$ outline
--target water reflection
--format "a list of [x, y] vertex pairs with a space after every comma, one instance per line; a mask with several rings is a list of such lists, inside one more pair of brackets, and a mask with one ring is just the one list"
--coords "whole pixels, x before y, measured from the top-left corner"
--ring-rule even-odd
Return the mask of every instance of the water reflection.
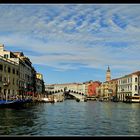
[[130, 113], [128, 114], [130, 119], [128, 121], [128, 128], [129, 132], [134, 131], [135, 134], [139, 135], [140, 133], [139, 134], [140, 130], [140, 121], [139, 117], [140, 111], [140, 104], [136, 103], [137, 104], [131, 104], [132, 110], [128, 112]]
[[0, 109], [0, 115], [1, 121], [0, 134], [3, 135], [3, 134], [5, 135], [14, 134], [14, 135], [16, 134], [27, 135], [23, 132], [25, 132], [24, 129], [28, 129], [30, 127], [34, 126], [34, 121], [32, 120], [36, 119], [37, 115], [32, 111], [29, 111], [31, 110], [26, 108], [18, 109], [14, 109], [9, 108], [5, 109]]
[[94, 101], [82, 102], [77, 102], [74, 100], [67, 100], [61, 103], [49, 104], [50, 103], [43, 104], [33, 105], [26, 108], [18, 109], [0, 109], [0, 117], [1, 121], [0, 128], [0, 135], [41, 135], [45, 136], [49, 135], [65, 136], [78, 135], [82, 136], [86, 135], [90, 136], [103, 135], [140, 135], [140, 118], [139, 120], [140, 112], [140, 104], [127, 104], [123, 103], [103, 102]]

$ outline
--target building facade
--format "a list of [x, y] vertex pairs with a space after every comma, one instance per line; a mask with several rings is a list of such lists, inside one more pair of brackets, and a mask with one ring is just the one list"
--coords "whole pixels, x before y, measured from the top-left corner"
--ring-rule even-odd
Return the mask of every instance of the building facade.
[[17, 63], [8, 59], [3, 57], [4, 56], [0, 56], [0, 99], [9, 99], [9, 98], [14, 96], [18, 94], [19, 86], [19, 68]]
[[111, 97], [114, 91], [114, 88], [113, 83], [114, 85], [113, 79], [111, 82], [111, 71], [108, 65], [108, 68], [106, 72], [106, 81], [101, 84], [100, 85], [100, 86], [96, 88], [97, 95], [100, 97]]
[[100, 97], [107, 97], [111, 94], [108, 93], [108, 88], [109, 86], [107, 81], [105, 82], [104, 82], [98, 87], [97, 88], [97, 95]]
[[37, 94], [40, 93], [38, 94], [43, 93], [45, 92], [45, 88], [43, 79], [43, 75], [39, 73], [36, 73], [36, 92]]
[[118, 79], [118, 84], [117, 97], [120, 101], [124, 101], [126, 100], [126, 96], [129, 96], [140, 95], [140, 71], [138, 71], [133, 73], [132, 73], [119, 78]]
[[32, 64], [29, 58], [25, 56], [24, 56], [23, 52], [13, 52], [13, 54], [17, 57], [19, 64], [20, 74], [20, 78], [19, 76], [20, 80], [20, 91], [22, 95], [25, 91], [27, 93], [31, 93], [36, 90], [34, 90], [35, 87], [34, 82], [35, 84], [35, 80], [34, 67], [33, 69]]
[[92, 96], [96, 96], [97, 94], [96, 88], [100, 86], [101, 84], [102, 83], [98, 81], [94, 81], [90, 80], [91, 81], [85, 82], [85, 88], [86, 86], [85, 90], [86, 88], [85, 92], [88, 97]]
[[116, 96], [117, 94], [118, 81], [117, 77], [116, 79], [111, 79], [113, 80], [108, 81], [108, 92], [110, 95], [111, 96]]
[[[2, 57], [6, 60], [4, 61], [9, 61], [13, 62], [17, 64], [18, 69], [17, 74], [18, 72], [18, 82], [17, 80], [18, 86], [18, 94], [24, 95], [25, 94], [31, 94], [36, 93], [36, 71], [32, 65], [32, 63], [28, 57], [24, 56], [23, 52], [14, 52], [8, 51], [4, 49], [4, 45], [0, 45], [0, 53], [1, 57]], [[42, 78], [43, 83], [42, 81], [42, 94], [45, 90], [44, 85], [43, 86], [44, 82]]]

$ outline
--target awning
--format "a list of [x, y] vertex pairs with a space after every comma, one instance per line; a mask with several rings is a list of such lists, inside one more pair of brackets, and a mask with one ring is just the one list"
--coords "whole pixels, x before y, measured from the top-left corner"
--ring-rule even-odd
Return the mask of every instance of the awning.
[[35, 94], [32, 92], [25, 92], [25, 94], [31, 95]]

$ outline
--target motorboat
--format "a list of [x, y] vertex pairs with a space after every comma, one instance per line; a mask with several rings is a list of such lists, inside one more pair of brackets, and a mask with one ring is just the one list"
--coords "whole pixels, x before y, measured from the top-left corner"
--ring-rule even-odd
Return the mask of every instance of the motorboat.
[[126, 96], [126, 100], [122, 102], [131, 103], [140, 103], [140, 96], [138, 95], [134, 95], [136, 96]]
[[41, 101], [48, 103], [50, 102], [50, 99], [46, 97], [45, 97], [41, 99], [43, 100]]

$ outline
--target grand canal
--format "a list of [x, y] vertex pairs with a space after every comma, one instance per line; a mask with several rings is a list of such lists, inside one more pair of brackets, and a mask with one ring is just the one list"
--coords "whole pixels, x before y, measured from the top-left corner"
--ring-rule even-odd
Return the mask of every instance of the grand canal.
[[105, 102], [93, 101], [81, 102], [77, 102], [74, 100], [65, 100], [64, 102], [60, 102], [52, 104], [50, 103], [43, 103], [32, 105], [28, 105], [30, 106], [24, 108], [10, 109], [11, 108], [0, 109], [0, 135], [21, 135], [26, 136], [30, 135], [41, 136], [107, 136], [111, 135], [116, 136], [124, 135], [128, 136], [131, 135], [136, 136], [140, 135], [140, 103], [135, 103], [131, 104], [125, 103]]

